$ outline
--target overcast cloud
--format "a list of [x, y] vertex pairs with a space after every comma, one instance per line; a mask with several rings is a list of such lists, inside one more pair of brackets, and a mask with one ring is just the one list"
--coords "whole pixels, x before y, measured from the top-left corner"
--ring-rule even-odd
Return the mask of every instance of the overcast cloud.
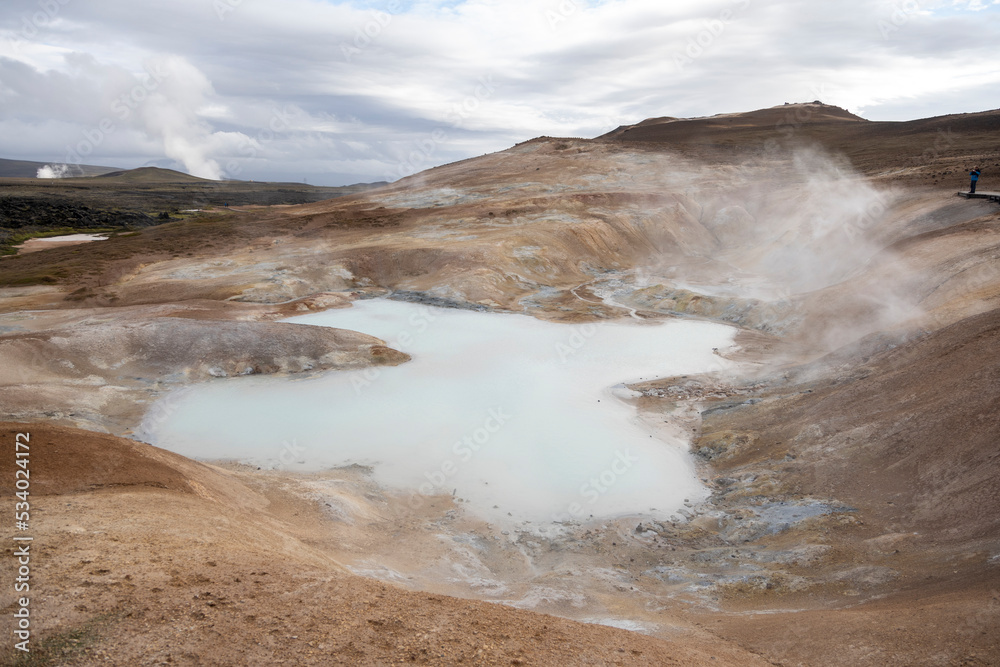
[[178, 168], [203, 177], [302, 181], [330, 185], [397, 178], [434, 165], [502, 149], [538, 135], [593, 137], [625, 124], [656, 116], [702, 116], [819, 99], [874, 120], [897, 120], [1000, 108], [1000, 0], [841, 0], [835, 3], [798, 0], [408, 0], [325, 2], [314, 0], [4, 0], [0, 17], [0, 157], [134, 167], [150, 164]]

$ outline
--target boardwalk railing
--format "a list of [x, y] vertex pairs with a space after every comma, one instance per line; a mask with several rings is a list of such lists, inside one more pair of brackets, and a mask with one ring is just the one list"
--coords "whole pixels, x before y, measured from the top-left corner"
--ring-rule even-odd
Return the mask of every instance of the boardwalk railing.
[[975, 193], [963, 192], [958, 192], [956, 195], [968, 199], [987, 199], [1000, 204], [1000, 193], [996, 192], [979, 192]]

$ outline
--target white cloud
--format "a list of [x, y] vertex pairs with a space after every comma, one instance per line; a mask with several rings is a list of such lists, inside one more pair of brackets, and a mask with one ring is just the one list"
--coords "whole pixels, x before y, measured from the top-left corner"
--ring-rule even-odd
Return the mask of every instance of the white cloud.
[[[443, 2], [370, 1], [353, 4], [312, 0], [175, 0], [166, 6], [122, 0], [53, 0], [59, 9], [50, 20], [32, 0], [7, 0], [0, 12], [0, 132], [19, 131], [16, 157], [61, 160], [108, 116], [117, 126], [86, 158], [92, 163], [123, 156], [131, 166], [166, 157], [200, 175], [238, 175], [245, 178], [284, 178], [310, 164], [316, 184], [326, 179], [379, 179], [399, 169], [401, 159], [438, 131], [446, 134], [422, 167], [493, 150], [538, 135], [592, 135], [651, 116], [693, 116], [744, 110], [818, 98], [876, 118], [893, 119], [993, 108], [1000, 61], [1000, 14], [996, 0], [847, 0], [835, 4], [792, 0], [607, 0], [474, 0]], [[171, 63], [173, 75], [120, 120], [111, 105], [148, 79], [148, 63]]]

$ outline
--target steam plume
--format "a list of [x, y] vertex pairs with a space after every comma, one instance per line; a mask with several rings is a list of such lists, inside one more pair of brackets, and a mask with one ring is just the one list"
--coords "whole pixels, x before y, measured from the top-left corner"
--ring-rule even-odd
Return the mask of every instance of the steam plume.
[[38, 169], [36, 174], [36, 178], [41, 179], [55, 179], [64, 178], [70, 170], [67, 164], [59, 164], [57, 165], [46, 165]]

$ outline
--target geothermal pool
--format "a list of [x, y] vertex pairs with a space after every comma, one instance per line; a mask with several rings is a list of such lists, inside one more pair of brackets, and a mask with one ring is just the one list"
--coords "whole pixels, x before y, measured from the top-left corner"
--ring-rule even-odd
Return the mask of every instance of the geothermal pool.
[[372, 466], [374, 479], [390, 489], [411, 493], [414, 505], [434, 494], [454, 494], [466, 508], [488, 520], [552, 521], [634, 515], [669, 516], [687, 500], [696, 501], [708, 495], [696, 478], [685, 442], [661, 440], [640, 423], [622, 382], [727, 368], [729, 364], [711, 350], [731, 346], [735, 330], [724, 325], [692, 321], [646, 323], [630, 320], [572, 326], [541, 321], [528, 316], [444, 309], [380, 299], [355, 302], [353, 307], [293, 318], [286, 322], [351, 329], [376, 336], [414, 357], [402, 366], [331, 372], [308, 378], [250, 377], [214, 380], [171, 394], [137, 434], [145, 441], [195, 459], [237, 459], [268, 468], [311, 471], [353, 464]]

